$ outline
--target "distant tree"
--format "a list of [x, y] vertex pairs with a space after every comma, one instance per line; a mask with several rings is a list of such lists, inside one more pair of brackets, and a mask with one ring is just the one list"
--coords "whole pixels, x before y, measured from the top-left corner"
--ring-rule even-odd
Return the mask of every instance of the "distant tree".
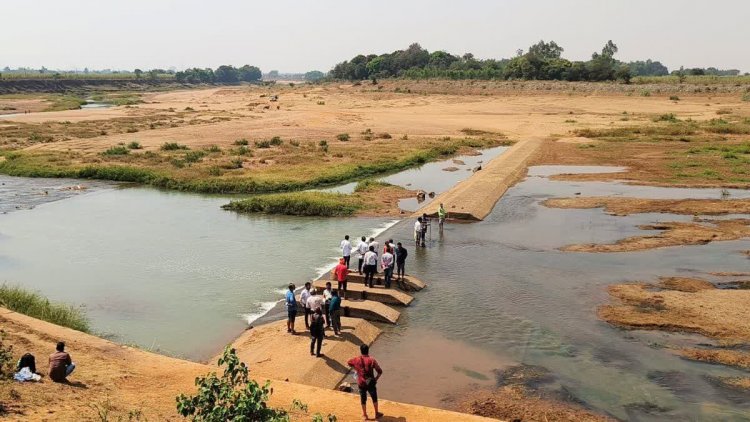
[[136, 79], [141, 79], [143, 72], [141, 69], [135, 69], [134, 72]]
[[546, 44], [544, 40], [540, 40], [537, 44], [532, 45], [529, 49], [527, 54], [532, 55], [538, 56], [539, 58], [548, 60], [553, 59], [559, 59], [564, 49], [558, 45], [553, 41]]
[[158, 79], [159, 72], [157, 69], [153, 69], [149, 71], [148, 74], [150, 80], [154, 81]]
[[587, 64], [588, 70], [588, 79], [594, 81], [603, 81], [615, 79], [615, 67], [616, 63], [614, 56], [618, 50], [617, 46], [610, 40], [609, 40], [602, 49], [601, 53], [593, 53], [591, 61]]
[[255, 82], [261, 80], [262, 76], [261, 70], [257, 66], [243, 65], [239, 70], [239, 79], [243, 81], [250, 82]]
[[279, 78], [279, 71], [277, 70], [271, 70], [268, 74], [268, 78], [272, 80], [275, 80]]
[[632, 76], [662, 76], [670, 74], [668, 68], [658, 61], [653, 61], [649, 59], [645, 61], [633, 61], [628, 63]]
[[322, 72], [321, 71], [313, 70], [314, 71], [309, 71], [304, 74], [304, 78], [306, 81], [313, 82], [323, 79], [326, 75]]
[[677, 72], [676, 70], [676, 76], [678, 77], [679, 83], [683, 84], [686, 80], [686, 74], [682, 65]]
[[632, 75], [631, 74], [630, 69], [628, 65], [623, 64], [619, 66], [615, 72], [615, 79], [620, 80], [621, 80], [626, 84], [630, 84]]
[[689, 69], [689, 74], [694, 76], [698, 76], [705, 75], [705, 70], [701, 68], [691, 68], [693, 69]]
[[215, 81], [221, 83], [235, 83], [239, 82], [239, 71], [234, 67], [230, 65], [221, 65], [214, 71]]

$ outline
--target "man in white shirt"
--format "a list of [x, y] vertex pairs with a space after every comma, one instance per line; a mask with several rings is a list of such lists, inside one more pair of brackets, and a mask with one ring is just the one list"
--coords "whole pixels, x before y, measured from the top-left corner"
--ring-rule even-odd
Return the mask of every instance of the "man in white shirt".
[[306, 328], [309, 329], [309, 316], [312, 314], [307, 304], [309, 297], [310, 299], [311, 293], [310, 294], [311, 282], [306, 282], [302, 291], [300, 295], [300, 303], [302, 304], [304, 312], [304, 317]]
[[369, 285], [371, 289], [373, 286], [373, 280], [377, 267], [378, 260], [378, 256], [373, 245], [370, 244], [368, 252], [364, 255], [364, 263], [365, 285]]
[[374, 251], [378, 257], [379, 255], [379, 242], [373, 238], [371, 236], [369, 243], [369, 245], [374, 247]]
[[414, 225], [414, 237], [417, 246], [420, 246], [420, 244], [422, 240], [422, 219], [423, 218], [419, 217], [418, 218]]
[[311, 313], [315, 313], [319, 309], [322, 313], [322, 309], [324, 302], [324, 298], [318, 294], [314, 288], [310, 292], [310, 296], [307, 300], [307, 306], [310, 310]]
[[345, 235], [345, 236], [340, 245], [347, 269], [349, 268], [350, 259], [352, 247], [350, 242], [349, 239], [349, 235]]
[[367, 241], [365, 236], [361, 236], [361, 240], [357, 246], [357, 252], [359, 260], [358, 263], [358, 272], [361, 276], [363, 272], [363, 266], [364, 256], [369, 249], [369, 245]]
[[384, 280], [386, 288], [390, 288], [394, 265], [394, 255], [389, 251], [392, 249], [388, 248], [383, 254], [381, 258], [381, 266], [384, 272]]

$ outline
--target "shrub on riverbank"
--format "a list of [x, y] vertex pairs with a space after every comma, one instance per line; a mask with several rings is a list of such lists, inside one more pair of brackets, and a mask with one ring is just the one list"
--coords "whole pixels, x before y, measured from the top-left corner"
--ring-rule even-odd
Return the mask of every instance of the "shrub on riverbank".
[[293, 192], [274, 194], [260, 195], [241, 200], [231, 202], [221, 207], [224, 209], [244, 213], [259, 213], [304, 216], [348, 216], [363, 208], [363, 205], [359, 199], [350, 195], [320, 192]]
[[60, 303], [51, 302], [45, 297], [38, 293], [27, 290], [19, 286], [13, 286], [4, 284], [0, 286], [0, 306], [19, 313], [55, 324], [88, 333], [90, 330], [89, 322], [82, 308]]

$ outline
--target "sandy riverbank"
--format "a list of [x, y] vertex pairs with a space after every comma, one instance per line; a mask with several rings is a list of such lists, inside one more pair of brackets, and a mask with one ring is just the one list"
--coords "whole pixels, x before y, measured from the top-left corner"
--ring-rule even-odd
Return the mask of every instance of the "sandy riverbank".
[[[72, 356], [78, 367], [69, 384], [55, 384], [44, 378], [42, 383], [0, 383], [0, 402], [9, 403], [9, 413], [4, 416], [11, 420], [98, 420], [96, 407], [110, 409], [110, 417], [127, 417], [128, 412], [139, 411], [149, 420], [183, 420], [176, 413], [175, 398], [179, 393], [194, 393], [194, 378], [216, 370], [215, 366], [186, 361], [116, 344], [106, 340], [34, 319], [0, 308], [0, 320], [7, 339], [17, 352], [26, 351], [33, 353], [44, 368], [44, 361], [57, 340], [65, 341]], [[269, 402], [272, 406], [289, 408], [293, 399], [298, 399], [310, 406], [307, 414], [294, 413], [293, 420], [309, 420], [314, 413], [335, 414], [340, 421], [361, 420], [358, 398], [352, 394], [272, 379], [273, 393]], [[398, 403], [382, 400], [382, 410], [385, 414], [384, 421], [412, 420], [457, 421], [485, 420], [478, 417], [448, 411]], [[256, 375], [251, 364], [251, 375], [262, 382], [267, 378]], [[302, 358], [309, 359], [309, 355], [302, 354]]]

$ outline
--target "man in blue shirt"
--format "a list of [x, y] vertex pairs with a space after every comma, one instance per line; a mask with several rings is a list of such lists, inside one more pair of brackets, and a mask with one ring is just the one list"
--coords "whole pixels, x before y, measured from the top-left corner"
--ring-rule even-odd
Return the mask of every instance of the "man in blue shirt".
[[296, 298], [294, 293], [295, 287], [291, 282], [288, 286], [288, 290], [286, 293], [286, 303], [288, 314], [287, 328], [287, 332], [292, 334], [296, 334], [294, 329], [295, 321], [297, 313], [297, 303]]

